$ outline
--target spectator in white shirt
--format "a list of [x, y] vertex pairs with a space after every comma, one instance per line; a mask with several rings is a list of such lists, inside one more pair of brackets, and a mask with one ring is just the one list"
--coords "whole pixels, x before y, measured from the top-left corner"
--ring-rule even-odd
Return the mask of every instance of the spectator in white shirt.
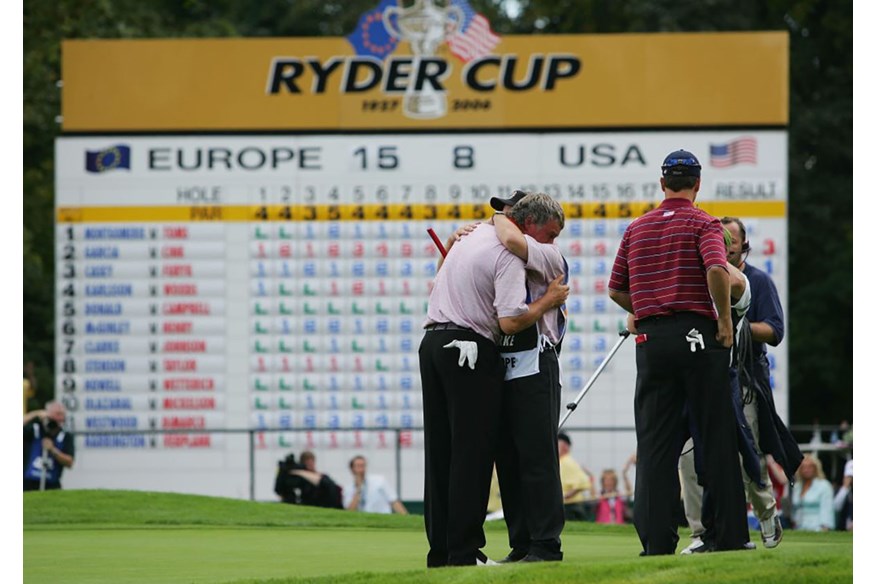
[[382, 475], [366, 474], [366, 468], [367, 464], [365, 458], [360, 455], [354, 457], [349, 464], [353, 477], [353, 481], [346, 484], [343, 489], [343, 505], [346, 510], [389, 514], [393, 512], [400, 514], [408, 514], [407, 510], [399, 498], [396, 492]]

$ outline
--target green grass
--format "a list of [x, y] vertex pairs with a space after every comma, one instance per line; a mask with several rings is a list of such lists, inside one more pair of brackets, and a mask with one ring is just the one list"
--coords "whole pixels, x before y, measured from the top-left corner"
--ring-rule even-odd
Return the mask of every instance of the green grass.
[[[498, 582], [550, 584], [569, 582], [606, 583], [739, 583], [800, 582], [823, 583], [852, 581], [852, 535], [847, 533], [816, 534], [788, 532], [778, 549], [684, 557], [638, 558], [639, 542], [631, 526], [602, 526], [585, 523], [568, 523], [563, 535], [565, 562], [543, 565], [425, 569], [426, 540], [421, 516], [384, 516], [210, 497], [142, 492], [106, 491], [62, 491], [24, 494], [24, 583], [82, 584], [110, 582], [114, 584], [171, 584], [316, 583], [461, 582], [472, 584]], [[487, 554], [498, 559], [509, 550], [503, 522], [487, 523]]]

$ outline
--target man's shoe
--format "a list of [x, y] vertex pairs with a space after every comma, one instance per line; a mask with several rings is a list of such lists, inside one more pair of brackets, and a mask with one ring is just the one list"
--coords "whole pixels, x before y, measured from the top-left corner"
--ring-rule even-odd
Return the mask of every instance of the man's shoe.
[[781, 541], [783, 536], [783, 531], [780, 520], [777, 514], [774, 514], [770, 520], [761, 523], [761, 534], [764, 547], [769, 549], [777, 547]]
[[498, 561], [499, 564], [503, 564], [514, 563], [518, 562], [524, 559], [527, 555], [528, 551], [521, 550], [514, 549], [504, 558]]
[[685, 548], [679, 553], [682, 555], [690, 555], [694, 553], [701, 553], [713, 550], [708, 549], [703, 549], [708, 546], [702, 539], [698, 538], [693, 538], [692, 542]]
[[552, 561], [562, 561], [562, 553], [556, 554], [552, 554], [549, 556], [545, 556], [530, 552], [530, 553], [520, 560], [519, 563], [541, 562]]
[[[683, 555], [687, 555], [703, 553], [709, 553], [723, 551], [735, 551], [733, 550], [728, 550], [718, 549], [714, 542], [701, 540], [698, 542], [694, 542], [680, 553]], [[756, 549], [756, 545], [751, 542], [746, 542], [737, 550], [752, 550]]]
[[711, 553], [717, 551], [716, 544], [712, 541], [705, 540], [701, 540], [700, 545], [693, 548], [690, 553], [692, 554], [707, 553]]
[[494, 566], [499, 565], [499, 563], [490, 559], [484, 552], [478, 550], [476, 553], [476, 566]]

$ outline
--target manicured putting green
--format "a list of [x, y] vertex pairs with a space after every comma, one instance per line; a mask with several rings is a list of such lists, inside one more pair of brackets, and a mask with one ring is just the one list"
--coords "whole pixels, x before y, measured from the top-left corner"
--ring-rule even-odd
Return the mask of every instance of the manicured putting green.
[[[24, 583], [81, 584], [178, 584], [342, 582], [346, 583], [457, 582], [476, 584], [491, 582], [524, 582], [528, 584], [558, 584], [564, 582], [641, 583], [707, 582], [711, 584], [761, 582], [850, 582], [852, 578], [852, 536], [848, 533], [811, 534], [790, 532], [778, 549], [681, 557], [638, 558], [639, 542], [632, 527], [569, 523], [563, 535], [565, 558], [563, 563], [431, 570], [424, 569], [427, 546], [421, 517], [379, 516], [285, 505], [183, 495], [105, 491], [83, 491], [24, 495]], [[509, 550], [503, 522], [488, 524], [486, 553], [497, 560]]]

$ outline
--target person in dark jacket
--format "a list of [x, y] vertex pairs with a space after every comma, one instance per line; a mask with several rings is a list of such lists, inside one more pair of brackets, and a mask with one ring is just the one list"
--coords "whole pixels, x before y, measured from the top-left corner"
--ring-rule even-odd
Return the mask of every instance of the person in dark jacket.
[[[737, 441], [743, 469], [743, 477], [749, 480], [760, 481], [760, 469], [757, 449], [752, 431], [745, 419], [738, 373], [738, 345], [736, 341], [743, 326], [744, 317], [751, 304], [751, 287], [745, 275], [732, 264], [728, 263], [727, 268], [730, 275], [732, 319], [736, 336], [731, 354], [729, 372], [737, 430]], [[686, 444], [679, 463], [685, 517], [690, 528], [692, 543], [680, 553], [687, 554], [707, 550], [702, 547], [704, 543], [702, 539], [705, 529], [701, 520], [703, 513], [711, 513], [709, 507], [712, 503], [709, 493], [698, 484], [698, 475], [704, 467], [702, 449], [694, 447], [702, 441], [702, 433], [691, 418], [690, 423], [691, 437]], [[729, 247], [731, 240], [730, 232], [725, 228], [724, 232], [725, 246]]]
[[740, 329], [738, 344], [740, 386], [742, 390], [745, 420], [752, 431], [758, 449], [760, 481], [743, 475], [747, 497], [760, 524], [762, 542], [768, 548], [776, 547], [782, 539], [782, 529], [764, 454], [771, 454], [789, 477], [793, 477], [803, 457], [795, 440], [776, 412], [770, 383], [769, 364], [766, 355], [766, 345], [777, 346], [784, 338], [784, 316], [777, 290], [769, 275], [746, 261], [750, 249], [745, 226], [738, 217], [722, 217], [721, 222], [730, 233], [731, 241], [728, 250], [728, 262], [735, 266], [745, 274], [751, 286], [751, 304]]
[[294, 454], [289, 454], [284, 461], [280, 461], [275, 482], [275, 493], [280, 496], [284, 503], [308, 505], [312, 506], [343, 509], [341, 488], [327, 475], [316, 471], [315, 456], [311, 451], [303, 451], [300, 458], [300, 463], [296, 463]]

